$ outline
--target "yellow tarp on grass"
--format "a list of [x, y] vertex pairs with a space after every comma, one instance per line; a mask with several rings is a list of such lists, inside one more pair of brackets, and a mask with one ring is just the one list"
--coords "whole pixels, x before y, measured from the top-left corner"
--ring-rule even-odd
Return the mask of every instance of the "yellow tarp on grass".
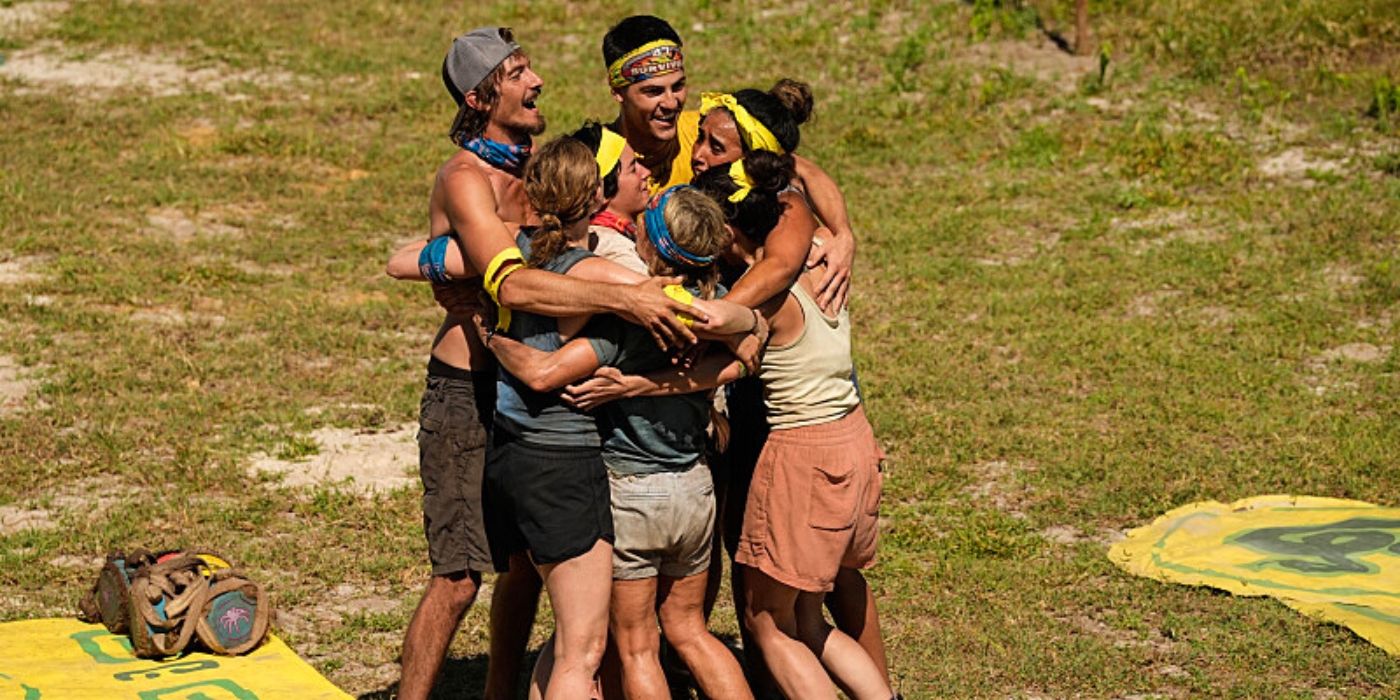
[[249, 655], [233, 657], [196, 653], [161, 661], [134, 658], [127, 637], [112, 635], [99, 625], [91, 625], [68, 619], [41, 619], [0, 624], [0, 700], [256, 700], [341, 700], [350, 698], [274, 637]]
[[1149, 525], [1135, 530], [1109, 550], [1109, 559], [1128, 572], [1163, 581], [1220, 588], [1237, 595], [1275, 597], [1296, 610], [1346, 626], [1392, 655], [1400, 655], [1400, 509], [1341, 499], [1273, 495], [1245, 499], [1227, 505], [1212, 501], [1195, 503], [1170, 511]]

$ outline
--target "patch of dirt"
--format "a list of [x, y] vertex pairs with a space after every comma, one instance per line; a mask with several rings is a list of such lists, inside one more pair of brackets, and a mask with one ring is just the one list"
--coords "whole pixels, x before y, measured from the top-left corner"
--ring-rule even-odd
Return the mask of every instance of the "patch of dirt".
[[176, 129], [176, 134], [192, 146], [201, 148], [213, 145], [217, 141], [218, 129], [211, 120], [201, 118], [193, 121], [181, 127]]
[[52, 20], [69, 9], [68, 2], [25, 2], [8, 6], [0, 6], [0, 34], [11, 38], [37, 30], [45, 28], [51, 24]]
[[227, 321], [223, 315], [191, 311], [185, 311], [166, 306], [146, 308], [134, 311], [128, 316], [132, 321], [160, 326], [173, 327], [197, 326], [204, 327], [216, 327], [221, 326]]
[[11, 505], [9, 506], [0, 506], [0, 536], [7, 536], [28, 530], [44, 530], [51, 529], [57, 525], [57, 519], [54, 513], [43, 508], [29, 509]]
[[1079, 81], [1085, 76], [1098, 70], [1098, 58], [1093, 56], [1076, 56], [1062, 51], [1042, 35], [1037, 35], [1034, 39], [1023, 41], [984, 42], [971, 45], [963, 53], [963, 59], [972, 64], [1008, 69], [1013, 72], [1033, 77], [1039, 81], [1051, 84], [1063, 92], [1073, 92], [1078, 89]]
[[1134, 239], [1133, 254], [1141, 255], [1174, 242], [1193, 244], [1215, 243], [1225, 240], [1225, 235], [1219, 228], [1201, 223], [1186, 210], [1161, 210], [1139, 219], [1123, 219], [1115, 218], [1110, 221], [1110, 228], [1129, 233]]
[[1367, 329], [1376, 328], [1389, 330], [1394, 324], [1394, 314], [1388, 309], [1373, 317], [1369, 316], [1358, 320], [1357, 325], [1358, 328]]
[[1322, 271], [1323, 280], [1328, 289], [1335, 291], [1349, 290], [1358, 286], [1366, 279], [1353, 265], [1342, 263], [1333, 263], [1325, 267]]
[[51, 494], [50, 502], [54, 506], [64, 510], [79, 511], [90, 517], [99, 517], [112, 507], [124, 499], [133, 497], [141, 492], [141, 488], [125, 483], [113, 476], [99, 476], [81, 479], [65, 485]]
[[1075, 544], [1083, 542], [1091, 542], [1106, 546], [1121, 541], [1126, 538], [1126, 533], [1122, 530], [1110, 528], [1100, 528], [1097, 533], [1090, 535], [1071, 525], [1053, 525], [1040, 531], [1040, 535], [1046, 540], [1060, 544]]
[[331, 594], [335, 601], [326, 606], [328, 610], [344, 615], [367, 614], [379, 614], [391, 612], [399, 608], [399, 601], [383, 596], [388, 591], [366, 591], [348, 583], [343, 583], [332, 589]]
[[237, 84], [247, 82], [262, 86], [285, 85], [293, 81], [291, 74], [274, 71], [234, 71], [225, 66], [193, 68], [182, 65], [169, 55], [147, 54], [128, 49], [108, 49], [94, 52], [72, 49], [58, 42], [44, 42], [8, 55], [0, 68], [0, 76], [25, 83], [26, 87], [16, 89], [16, 95], [33, 92], [70, 94], [87, 99], [129, 90], [144, 92], [157, 96], [172, 96], [195, 92], [206, 92], [223, 95], [230, 99], [247, 98], [234, 92]]
[[1353, 391], [1359, 388], [1359, 382], [1345, 377], [1348, 364], [1374, 364], [1384, 361], [1390, 354], [1392, 346], [1361, 342], [1347, 344], [1332, 348], [1313, 356], [1305, 362], [1302, 381], [1317, 396], [1346, 391]]
[[311, 435], [319, 450], [317, 454], [300, 461], [283, 459], [264, 454], [255, 456], [251, 468], [256, 472], [267, 472], [283, 475], [282, 484], [294, 487], [347, 484], [353, 491], [382, 492], [417, 485], [418, 448], [415, 440], [417, 423], [408, 423], [384, 431], [375, 431], [328, 427], [314, 431]]
[[1164, 306], [1173, 299], [1181, 296], [1182, 292], [1178, 290], [1162, 289], [1138, 295], [1128, 302], [1125, 313], [1128, 318], [1144, 318], [1155, 317], [1162, 313]]
[[963, 492], [975, 500], [987, 503], [1015, 518], [1022, 519], [1027, 517], [1025, 511], [1030, 502], [1030, 489], [1018, 481], [1017, 474], [1024, 472], [1034, 471], [1034, 466], [1022, 463], [1013, 463], [1001, 460], [978, 463], [970, 468], [973, 478], [973, 483], [966, 487]]
[[1120, 629], [1107, 624], [1103, 619], [1117, 616], [1115, 611], [1095, 611], [1091, 614], [1081, 613], [1054, 615], [1056, 619], [1078, 631], [1109, 642], [1114, 648], [1146, 648], [1160, 654], [1169, 653], [1174, 647], [1175, 643], [1154, 626], [1143, 632]]
[[1052, 249], [1059, 243], [1061, 236], [1060, 232], [1052, 227], [1031, 226], [1023, 229], [1003, 231], [990, 235], [987, 240], [987, 246], [993, 254], [989, 256], [975, 259], [976, 263], [987, 266], [1015, 266], [1023, 264]]
[[1319, 361], [1329, 363], [1343, 361], [1368, 364], [1382, 362], [1390, 353], [1391, 345], [1379, 346], [1369, 343], [1350, 343], [1327, 350], [1316, 357]]
[[243, 231], [241, 227], [226, 222], [242, 212], [228, 208], [219, 208], [201, 211], [192, 217], [184, 211], [175, 207], [164, 207], [149, 211], [147, 215], [148, 232], [165, 236], [180, 242], [190, 241], [197, 237], [206, 237], [219, 238], [237, 235]]
[[92, 571], [96, 571], [100, 569], [104, 562], [104, 558], [99, 556], [90, 556], [60, 555], [48, 561], [51, 566], [62, 568], [67, 568]]
[[266, 276], [282, 278], [292, 277], [296, 269], [292, 266], [283, 264], [264, 265], [252, 261], [241, 260], [231, 263], [232, 267], [246, 274], [254, 276]]
[[14, 258], [4, 261], [0, 261], [0, 285], [13, 284], [24, 284], [42, 281], [45, 277], [33, 269], [46, 261], [42, 256], [25, 256]]
[[26, 397], [41, 383], [34, 378], [35, 370], [21, 366], [11, 357], [0, 355], [0, 415], [4, 415], [18, 410], [23, 407]]
[[1343, 168], [1343, 163], [1339, 161], [1310, 157], [1303, 148], [1291, 148], [1281, 153], [1264, 159], [1258, 165], [1258, 171], [1265, 177], [1280, 179], [1304, 179], [1311, 173], [1339, 173]]

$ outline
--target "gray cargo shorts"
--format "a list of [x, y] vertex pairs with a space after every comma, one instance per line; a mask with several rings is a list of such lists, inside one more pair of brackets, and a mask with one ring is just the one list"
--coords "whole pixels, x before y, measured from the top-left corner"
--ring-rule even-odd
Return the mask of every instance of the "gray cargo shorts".
[[613, 555], [614, 580], [634, 580], [663, 576], [681, 578], [705, 572], [709, 566], [716, 511], [714, 488], [709, 467], [701, 460], [685, 470], [638, 474], [621, 474], [609, 471], [615, 539]]

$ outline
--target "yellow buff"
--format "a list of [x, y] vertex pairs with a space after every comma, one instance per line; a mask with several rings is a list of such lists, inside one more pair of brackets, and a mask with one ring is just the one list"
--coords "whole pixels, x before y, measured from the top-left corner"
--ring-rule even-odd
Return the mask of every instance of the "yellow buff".
[[729, 170], [729, 176], [739, 188], [727, 198], [729, 202], [736, 203], [743, 201], [752, 190], [753, 184], [751, 180], [747, 175], [743, 165], [743, 160], [741, 159], [731, 163]]
[[501, 285], [510, 274], [524, 267], [523, 262], [523, 256], [519, 248], [513, 246], [503, 250], [494, 257], [487, 267], [483, 280], [483, 287], [498, 308], [496, 329], [502, 331], [508, 329], [510, 322], [510, 309], [500, 305], [499, 294]]
[[672, 41], [663, 39], [647, 43], [625, 54], [612, 63], [608, 68], [610, 85], [614, 88], [624, 88], [634, 83], [643, 81], [653, 77], [683, 70], [683, 57], [680, 46]]
[[625, 139], [610, 129], [604, 128], [601, 131], [601, 140], [595, 158], [599, 167], [600, 178], [606, 177], [618, 165], [626, 143]]
[[765, 150], [783, 156], [786, 152], [771, 131], [739, 104], [731, 94], [723, 93], [702, 93], [700, 112], [702, 116], [717, 107], [726, 109], [732, 114], [740, 131], [751, 150]]
[[[678, 285], [668, 285], [663, 287], [663, 291], [667, 296], [676, 301], [689, 305], [694, 303], [694, 296], [682, 286]], [[679, 313], [677, 316], [685, 326], [693, 326], [695, 319], [687, 313]]]

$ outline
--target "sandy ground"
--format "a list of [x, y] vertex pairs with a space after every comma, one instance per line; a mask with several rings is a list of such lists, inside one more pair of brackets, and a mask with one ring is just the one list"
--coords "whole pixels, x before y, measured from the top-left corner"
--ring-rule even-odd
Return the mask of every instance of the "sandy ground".
[[291, 74], [274, 71], [236, 71], [224, 66], [187, 67], [175, 56], [143, 53], [128, 49], [108, 49], [78, 52], [58, 42], [43, 41], [7, 55], [4, 63], [0, 65], [0, 77], [16, 80], [24, 84], [15, 94], [33, 92], [54, 93], [71, 92], [86, 98], [107, 96], [126, 91], [139, 91], [163, 98], [194, 92], [206, 92], [225, 95], [230, 99], [247, 99], [235, 89], [241, 82], [264, 86], [288, 84], [293, 81]]
[[329, 427], [320, 429], [311, 434], [319, 449], [319, 453], [304, 460], [287, 460], [264, 454], [255, 456], [251, 466], [255, 472], [266, 472], [282, 475], [282, 484], [295, 487], [344, 484], [352, 490], [363, 492], [383, 492], [417, 485], [418, 448], [415, 440], [417, 423], [408, 423], [380, 432], [368, 432], [354, 429]]

